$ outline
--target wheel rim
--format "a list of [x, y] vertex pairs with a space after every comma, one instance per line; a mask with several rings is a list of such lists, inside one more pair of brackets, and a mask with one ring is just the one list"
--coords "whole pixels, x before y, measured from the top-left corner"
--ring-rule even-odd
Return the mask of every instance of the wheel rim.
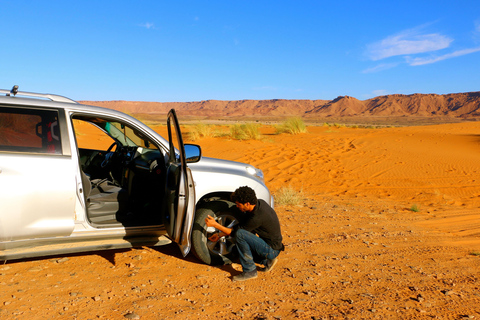
[[[225, 256], [231, 253], [235, 245], [231, 236], [225, 236], [221, 238], [216, 242], [208, 240], [209, 237], [218, 232], [215, 228], [211, 227], [206, 227], [206, 234], [207, 246], [210, 252], [217, 255], [221, 255]], [[216, 216], [215, 220], [221, 225], [229, 228], [233, 227], [239, 223], [237, 219], [232, 215], [228, 213], [221, 213]]]

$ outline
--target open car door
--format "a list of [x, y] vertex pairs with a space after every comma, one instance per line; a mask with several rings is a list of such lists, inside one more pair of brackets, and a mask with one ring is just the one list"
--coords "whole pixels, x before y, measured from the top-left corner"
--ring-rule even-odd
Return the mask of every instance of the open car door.
[[167, 172], [165, 200], [166, 206], [164, 224], [170, 238], [179, 245], [183, 255], [185, 256], [189, 253], [191, 246], [191, 237], [195, 207], [195, 192], [193, 178], [190, 170], [187, 166], [183, 141], [175, 110], [171, 109], [168, 115], [167, 122], [169, 141], [169, 157], [167, 165]]

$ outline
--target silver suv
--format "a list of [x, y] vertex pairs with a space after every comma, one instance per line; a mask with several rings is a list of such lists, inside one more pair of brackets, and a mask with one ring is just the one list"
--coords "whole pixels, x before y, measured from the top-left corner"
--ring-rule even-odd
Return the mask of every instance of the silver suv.
[[257, 196], [273, 206], [273, 199], [264, 183], [262, 171], [248, 164], [203, 157], [199, 145], [184, 144], [175, 111], [171, 110], [167, 117], [168, 141], [132, 116], [113, 110], [80, 104], [63, 96], [22, 92], [16, 86], [11, 90], [0, 90], [0, 261], [31, 257], [141, 246], [156, 246], [176, 241], [185, 257], [191, 250], [202, 262], [209, 264], [228, 263], [234, 253], [234, 247], [230, 238], [223, 238], [217, 242], [211, 242], [207, 239], [215, 230], [206, 227], [204, 221], [207, 215], [215, 216], [223, 225], [230, 226], [238, 222], [234, 204], [229, 201], [230, 194], [239, 186], [248, 185], [256, 191]]

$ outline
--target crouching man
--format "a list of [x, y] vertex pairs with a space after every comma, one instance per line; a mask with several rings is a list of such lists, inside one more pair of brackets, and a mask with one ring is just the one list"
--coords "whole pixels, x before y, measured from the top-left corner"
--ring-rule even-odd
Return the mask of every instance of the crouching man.
[[219, 224], [213, 217], [208, 216], [205, 221], [207, 226], [216, 228], [220, 232], [211, 236], [208, 240], [217, 241], [223, 236], [232, 235], [238, 249], [240, 262], [242, 266], [243, 272], [233, 277], [233, 281], [242, 281], [257, 278], [257, 271], [256, 262], [264, 266], [261, 271], [270, 272], [277, 262], [279, 253], [284, 250], [279, 220], [275, 211], [262, 199], [258, 200], [253, 189], [246, 186], [237, 189], [231, 196], [232, 201], [234, 201], [238, 209], [243, 212], [243, 216], [239, 224], [232, 228], [228, 228]]

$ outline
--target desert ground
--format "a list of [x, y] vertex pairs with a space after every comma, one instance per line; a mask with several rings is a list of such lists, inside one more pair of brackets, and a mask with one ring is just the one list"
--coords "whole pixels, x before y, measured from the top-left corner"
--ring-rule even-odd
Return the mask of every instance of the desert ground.
[[[301, 196], [300, 204], [275, 206], [280, 219], [286, 247], [273, 271], [246, 282], [232, 282], [230, 278], [241, 270], [239, 264], [217, 267], [203, 265], [191, 254], [184, 259], [175, 244], [159, 247], [108, 251], [7, 262], [0, 266], [0, 319], [341, 319], [480, 319], [480, 220], [480, 122], [465, 122], [441, 125], [375, 128], [359, 128], [336, 126], [308, 126], [308, 132], [296, 135], [276, 134], [273, 126], [263, 125], [261, 139], [240, 141], [224, 137], [213, 137], [196, 140], [202, 147], [203, 155], [250, 163], [264, 171], [266, 183], [275, 196], [283, 186], [295, 189]], [[159, 126], [155, 130], [164, 133], [166, 128]]]

